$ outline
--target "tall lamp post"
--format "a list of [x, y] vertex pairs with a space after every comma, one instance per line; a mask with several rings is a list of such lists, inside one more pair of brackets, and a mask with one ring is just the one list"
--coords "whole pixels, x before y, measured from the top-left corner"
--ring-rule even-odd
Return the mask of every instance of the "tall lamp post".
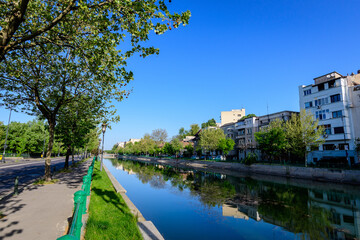
[[99, 160], [100, 156], [100, 152], [101, 144], [102, 140], [99, 138], [98, 152], [97, 157], [97, 162]]
[[102, 171], [103, 165], [103, 159], [104, 143], [104, 135], [106, 130], [107, 124], [105, 123], [103, 123], [102, 126], [103, 137], [102, 142], [102, 147], [101, 158], [100, 171]]
[[4, 145], [3, 156], [3, 163], [5, 163], [5, 154], [7, 146], [7, 141], [9, 128], [11, 116], [12, 108], [10, 108], [10, 111], [8, 123], [6, 134]]

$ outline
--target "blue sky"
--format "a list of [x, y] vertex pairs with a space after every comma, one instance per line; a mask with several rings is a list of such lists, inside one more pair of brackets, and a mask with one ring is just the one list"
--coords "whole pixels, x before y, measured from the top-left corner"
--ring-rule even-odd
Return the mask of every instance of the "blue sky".
[[[298, 86], [312, 84], [314, 78], [332, 71], [345, 75], [360, 69], [360, 1], [356, 0], [337, 1], [333, 0], [300, 1], [238, 0], [219, 1], [211, 0], [171, 0], [170, 9], [174, 11], [190, 10], [192, 14], [189, 25], [168, 32], [159, 36], [153, 35], [148, 44], [160, 48], [160, 55], [151, 56], [144, 59], [136, 56], [129, 61], [128, 68], [134, 72], [135, 79], [130, 85], [134, 91], [125, 101], [116, 104], [121, 121], [105, 133], [105, 148], [109, 149], [117, 142], [140, 137], [156, 128], [165, 128], [170, 136], [176, 135], [180, 127], [188, 128], [193, 123], [201, 124], [211, 118], [220, 121], [220, 112], [234, 109], [245, 108], [247, 114], [252, 113], [259, 115], [267, 114], [267, 105], [269, 113], [286, 110], [299, 111]], [[12, 120], [25, 122], [33, 118], [22, 114], [13, 114]], [[0, 120], [7, 124], [8, 111], [0, 107]]]

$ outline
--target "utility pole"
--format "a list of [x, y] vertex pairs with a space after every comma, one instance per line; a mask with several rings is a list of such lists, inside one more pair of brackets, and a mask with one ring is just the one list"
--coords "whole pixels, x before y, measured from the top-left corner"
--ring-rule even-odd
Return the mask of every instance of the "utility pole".
[[2, 161], [3, 159], [3, 163], [5, 163], [5, 156], [7, 145], [7, 141], [9, 128], [11, 116], [12, 108], [10, 108], [9, 118], [8, 123], [6, 134], [4, 145], [3, 157]]

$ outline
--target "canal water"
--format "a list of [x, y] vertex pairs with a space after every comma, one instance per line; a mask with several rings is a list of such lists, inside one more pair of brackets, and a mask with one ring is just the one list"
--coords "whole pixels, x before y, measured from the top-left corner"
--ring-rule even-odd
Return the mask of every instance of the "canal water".
[[360, 189], [356, 187], [337, 185], [333, 187], [331, 183], [322, 185], [310, 184], [281, 184], [277, 181], [266, 180], [257, 180], [250, 178], [242, 178], [216, 173], [191, 170], [124, 160], [107, 159], [104, 164], [127, 191], [127, 195], [140, 211], [146, 220], [152, 221], [166, 240], [203, 239], [334, 239], [360, 239]]

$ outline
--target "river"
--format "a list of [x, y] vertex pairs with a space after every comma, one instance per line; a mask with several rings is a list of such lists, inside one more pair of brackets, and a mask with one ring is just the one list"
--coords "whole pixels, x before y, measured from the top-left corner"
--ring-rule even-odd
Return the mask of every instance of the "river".
[[282, 184], [268, 179], [264, 180], [256, 180], [248, 177], [242, 178], [218, 173], [181, 169], [163, 165], [156, 165], [138, 162], [110, 159], [106, 159], [104, 163], [112, 174], [127, 191], [127, 195], [140, 211], [146, 220], [151, 220], [166, 240], [189, 239], [312, 239], [360, 239], [360, 190], [356, 187], [352, 188], [345, 185], [343, 189], [337, 185], [333, 190], [330, 182], [326, 188], [317, 186], [307, 185]]

